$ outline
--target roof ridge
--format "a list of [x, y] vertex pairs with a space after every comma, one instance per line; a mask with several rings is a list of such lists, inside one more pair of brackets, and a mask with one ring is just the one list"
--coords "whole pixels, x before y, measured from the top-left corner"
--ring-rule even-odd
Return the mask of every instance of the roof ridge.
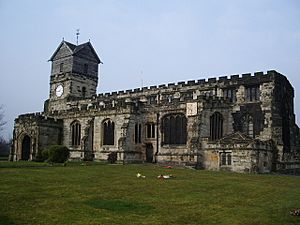
[[102, 62], [98, 56], [91, 43], [90, 42], [86, 42], [79, 45], [76, 45], [67, 41], [63, 40], [52, 55], [50, 59], [47, 61], [53, 61], [54, 58], [57, 53], [60, 49], [62, 45], [66, 45], [66, 46], [70, 51], [71, 54], [69, 55], [74, 55], [76, 54], [86, 47], [92, 48], [91, 49], [91, 50], [98, 63], [102, 63]]
[[66, 41], [62, 41], [73, 51], [75, 50], [77, 46], [72, 43]]

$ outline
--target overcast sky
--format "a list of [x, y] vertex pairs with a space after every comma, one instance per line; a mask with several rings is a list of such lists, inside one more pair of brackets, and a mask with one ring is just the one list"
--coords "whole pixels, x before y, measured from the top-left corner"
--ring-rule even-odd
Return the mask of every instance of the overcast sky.
[[76, 28], [80, 29], [79, 44], [90, 40], [102, 61], [98, 92], [108, 92], [158, 84], [227, 75], [269, 70], [274, 69], [287, 76], [295, 89], [295, 109], [298, 119], [300, 114], [300, 81], [300, 0], [253, 0], [249, 1], [219, 0], [180, 0], [106, 0], [84, 1], [72, 0], [31, 1], [25, 0], [0, 0], [0, 97], [0, 105], [4, 106], [7, 124], [4, 131], [4, 137], [12, 137], [13, 120], [20, 114], [43, 111], [43, 103], [49, 96], [50, 64], [48, 60], [63, 39], [76, 44]]

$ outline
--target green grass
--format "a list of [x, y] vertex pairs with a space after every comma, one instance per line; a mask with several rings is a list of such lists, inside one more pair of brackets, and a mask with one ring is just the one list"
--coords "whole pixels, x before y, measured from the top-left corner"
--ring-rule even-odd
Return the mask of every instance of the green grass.
[[[154, 165], [109, 165], [93, 163], [88, 166], [77, 163], [71, 163], [64, 167], [60, 165], [48, 166], [47, 164], [19, 162], [15, 163], [0, 162], [0, 176], [1, 180], [0, 191], [0, 224], [45, 224], [49, 225], [100, 224], [202, 224], [218, 224], [265, 225], [269, 224], [276, 225], [300, 224], [300, 217], [290, 215], [289, 211], [300, 207], [300, 177], [272, 175], [264, 175], [242, 174], [193, 170], [180, 168], [168, 169]], [[158, 174], [174, 174], [174, 179], [164, 180], [156, 179]], [[135, 177], [138, 172], [146, 176], [145, 179]]]

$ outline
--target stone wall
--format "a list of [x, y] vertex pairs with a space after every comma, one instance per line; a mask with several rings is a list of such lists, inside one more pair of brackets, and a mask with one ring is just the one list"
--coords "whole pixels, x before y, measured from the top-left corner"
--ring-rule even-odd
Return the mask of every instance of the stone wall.
[[[71, 115], [85, 124], [88, 119], [95, 118], [94, 129], [94, 139], [93, 150], [95, 154], [95, 159], [106, 159], [110, 152], [118, 152], [119, 160], [140, 161], [145, 161], [146, 144], [152, 144], [154, 154], [153, 161], [168, 162], [174, 162], [188, 164], [195, 164], [204, 153], [200, 153], [206, 149], [198, 143], [199, 138], [209, 138], [210, 133], [210, 116], [215, 112], [221, 113], [223, 117], [223, 136], [239, 131], [241, 126], [240, 122], [242, 117], [246, 114], [250, 115], [254, 118], [253, 127], [255, 138], [262, 140], [269, 140], [273, 138], [274, 130], [278, 130], [278, 127], [274, 126], [272, 115], [274, 115], [272, 105], [274, 101], [272, 97], [275, 88], [274, 79], [279, 75], [272, 70], [266, 74], [256, 73], [254, 77], [247, 73], [241, 77], [233, 76], [229, 80], [226, 76], [218, 79], [213, 79], [183, 82], [179, 82], [177, 85], [172, 83], [167, 85], [153, 86], [149, 88], [145, 88], [102, 94], [88, 99], [68, 100], [64, 103], [57, 101], [55, 103], [59, 113], [53, 114], [49, 111], [49, 116], [56, 116], [65, 121], [65, 128], [64, 139], [67, 140], [70, 135], [66, 130], [70, 127], [71, 120], [65, 118]], [[187, 116], [188, 122], [187, 130], [188, 136], [186, 145], [177, 146], [161, 145], [163, 135], [161, 125], [161, 121], [164, 116], [170, 114], [175, 113], [187, 114], [187, 104], [197, 104], [196, 114], [192, 116]], [[146, 123], [153, 122], [157, 127], [156, 115], [159, 114], [158, 129], [158, 137], [150, 141], [145, 138], [144, 132], [142, 132], [142, 143], [136, 145], [133, 140], [134, 136], [134, 127], [136, 123], [142, 124], [144, 129]], [[101, 121], [110, 118], [116, 123], [115, 146], [101, 146]], [[260, 96], [257, 101], [247, 102], [245, 96], [245, 89], [250, 85], [258, 85]], [[223, 96], [226, 88], [236, 88], [236, 101], [233, 102]], [[280, 149], [280, 136], [278, 136], [279, 141], [276, 149]], [[81, 129], [85, 129], [84, 124]], [[81, 155], [75, 157], [82, 157], [82, 152]], [[62, 106], [61, 110], [58, 106]]]
[[19, 116], [15, 121], [13, 143], [13, 147], [11, 153], [11, 160], [20, 160], [23, 158], [22, 153], [24, 146], [22, 146], [25, 137], [29, 138], [30, 142], [28, 146], [28, 151], [30, 151], [29, 158], [30, 160], [34, 160], [39, 152], [46, 148], [47, 146], [57, 144], [61, 144], [62, 142], [63, 131], [62, 126], [62, 120], [58, 120], [44, 116], [39, 113], [34, 114], [27, 114]]
[[[50, 83], [50, 97], [45, 103], [45, 109], [42, 115], [29, 115], [21, 116], [16, 120], [14, 140], [15, 160], [22, 158], [22, 142], [25, 136], [29, 137], [31, 142], [30, 159], [35, 157], [37, 150], [51, 144], [62, 143], [71, 149], [71, 159], [84, 159], [107, 160], [110, 154], [116, 154], [119, 161], [125, 162], [156, 162], [192, 165], [213, 170], [226, 170], [238, 172], [270, 172], [273, 168], [297, 167], [300, 160], [300, 148], [299, 129], [295, 122], [293, 103], [294, 91], [287, 78], [275, 71], [269, 71], [265, 74], [261, 72], [250, 74], [235, 75], [189, 81], [152, 86], [117, 92], [96, 94], [96, 90], [98, 82], [98, 64], [101, 63], [90, 43], [77, 46], [63, 41], [51, 58], [52, 64]], [[186, 121], [186, 142], [164, 142], [164, 128], [163, 119], [171, 115], [183, 116]], [[107, 120], [111, 120], [114, 124], [114, 142], [110, 145], [103, 145], [103, 123]], [[77, 120], [81, 126], [80, 145], [72, 146], [71, 124]], [[223, 128], [213, 128], [211, 122], [213, 113], [218, 113]], [[156, 135], [150, 138], [146, 136], [146, 128], [148, 123], [152, 123]], [[61, 97], [55, 96], [55, 90], [59, 84], [63, 85], [64, 91]], [[215, 140], [210, 133], [214, 129], [222, 129], [221, 136]], [[137, 132], [140, 133], [140, 139], [136, 140]], [[61, 63], [64, 64], [61, 72]]]
[[[245, 173], [243, 172], [250, 173], [268, 173], [272, 171], [272, 167], [275, 159], [274, 160], [273, 146], [272, 142], [266, 141], [259, 141], [252, 139], [248, 139], [244, 140], [242, 135], [238, 141], [233, 141], [231, 135], [229, 143], [225, 143], [221, 140], [217, 142], [211, 142], [206, 139], [202, 139], [203, 153], [202, 164], [203, 168], [210, 170], [217, 170], [238, 172]], [[231, 162], [226, 165], [222, 165], [221, 158], [223, 153], [230, 154]]]
[[[51, 77], [50, 85], [50, 96], [51, 100], [57, 100], [66, 98], [70, 96], [73, 97], [86, 98], [90, 98], [94, 95], [96, 94], [97, 84], [97, 79], [95, 78], [88, 78], [79, 74], [71, 74], [67, 73], [62, 75], [58, 75]], [[60, 84], [63, 84], [64, 88], [64, 92], [62, 96], [58, 97], [55, 95], [55, 91], [56, 87]], [[86, 91], [85, 95], [83, 95], [82, 90], [83, 87], [85, 87]]]

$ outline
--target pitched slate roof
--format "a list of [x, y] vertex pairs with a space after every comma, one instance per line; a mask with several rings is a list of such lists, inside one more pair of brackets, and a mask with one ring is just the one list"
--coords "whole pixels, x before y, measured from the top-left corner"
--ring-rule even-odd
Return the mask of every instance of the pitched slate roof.
[[69, 42], [65, 41], [64, 42], [73, 52], [75, 50], [77, 46]]
[[70, 55], [75, 55], [79, 52], [86, 47], [90, 47], [93, 54], [98, 63], [102, 63], [96, 52], [90, 42], [87, 42], [79, 45], [75, 45], [69, 42], [63, 40], [58, 47], [51, 57], [48, 61], [53, 61], [54, 58], [62, 46], [63, 45], [65, 44], [69, 49], [70, 51]]

